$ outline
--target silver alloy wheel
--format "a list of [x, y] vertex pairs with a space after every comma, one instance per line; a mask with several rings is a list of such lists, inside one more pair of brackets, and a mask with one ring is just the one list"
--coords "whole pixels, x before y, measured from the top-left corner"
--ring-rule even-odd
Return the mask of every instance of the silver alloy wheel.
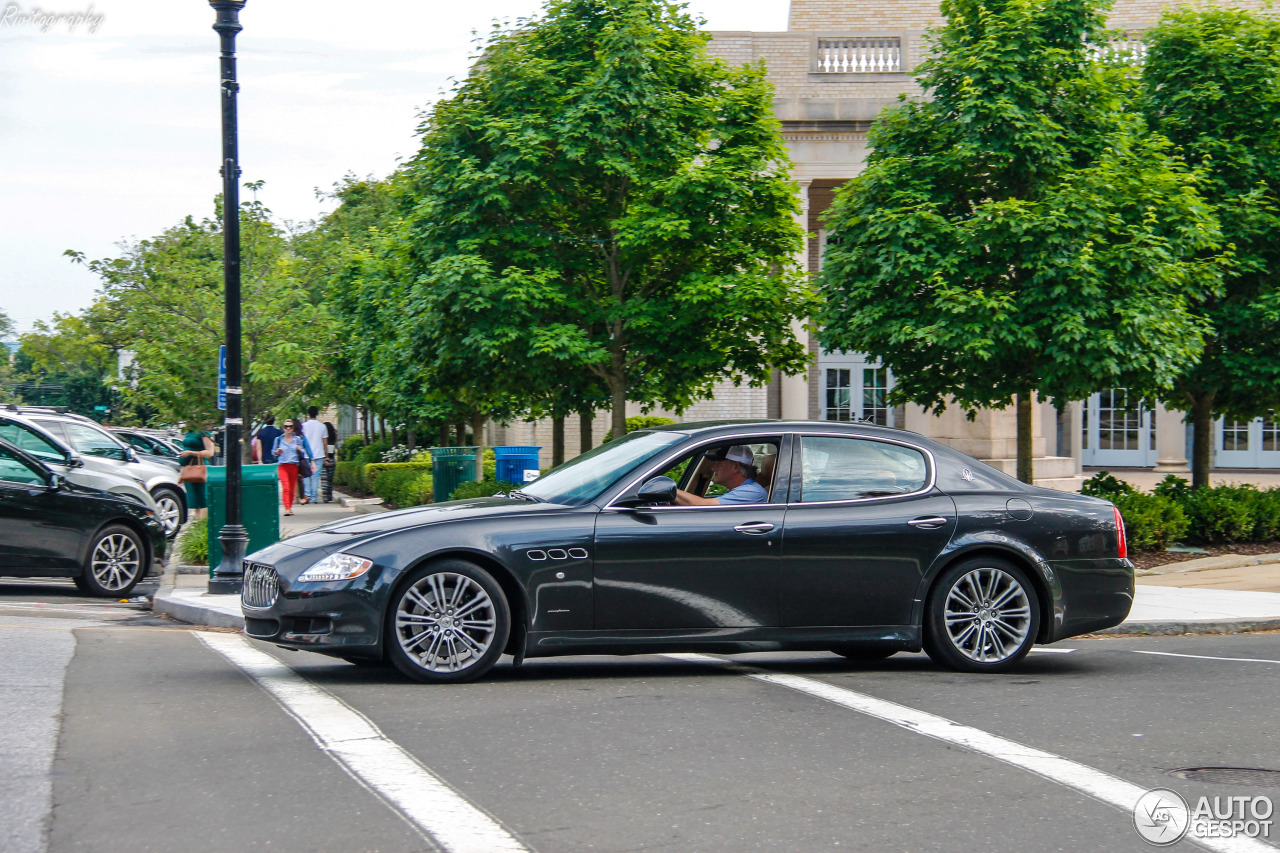
[[177, 498], [168, 492], [163, 492], [156, 500], [158, 511], [158, 519], [167, 537], [171, 537], [177, 530], [181, 523], [181, 506]]
[[95, 546], [89, 565], [94, 578], [103, 589], [110, 591], [122, 590], [131, 585], [138, 576], [142, 565], [142, 560], [138, 544], [129, 536], [122, 533], [112, 533], [102, 538]]
[[401, 648], [412, 661], [425, 670], [442, 673], [459, 672], [476, 664], [490, 649], [497, 628], [497, 612], [494, 603], [480, 584], [466, 575], [450, 572], [437, 572], [424, 577], [404, 591], [397, 605], [395, 617], [395, 633]]
[[998, 568], [980, 568], [969, 572], [958, 579], [947, 594], [944, 616], [949, 639], [956, 650], [971, 660], [983, 663], [998, 663], [1015, 655], [1025, 644], [1031, 627], [1031, 607], [1027, 594], [1016, 577]]

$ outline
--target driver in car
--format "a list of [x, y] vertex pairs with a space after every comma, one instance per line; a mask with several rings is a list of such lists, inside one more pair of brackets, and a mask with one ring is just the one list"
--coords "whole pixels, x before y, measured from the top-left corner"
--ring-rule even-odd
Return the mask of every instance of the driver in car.
[[727, 488], [729, 492], [714, 498], [703, 497], [678, 489], [676, 493], [676, 505], [683, 506], [745, 504], [761, 503], [767, 500], [767, 490], [754, 480], [754, 455], [750, 448], [745, 446], [733, 446], [712, 451], [705, 457], [712, 462], [711, 469], [712, 481]]

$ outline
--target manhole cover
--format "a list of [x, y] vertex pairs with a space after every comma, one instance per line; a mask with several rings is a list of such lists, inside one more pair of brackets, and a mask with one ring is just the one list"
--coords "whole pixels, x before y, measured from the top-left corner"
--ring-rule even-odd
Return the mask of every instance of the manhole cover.
[[1170, 771], [1169, 775], [1193, 781], [1221, 784], [1247, 786], [1280, 787], [1280, 771], [1267, 769], [1220, 767], [1201, 767]]

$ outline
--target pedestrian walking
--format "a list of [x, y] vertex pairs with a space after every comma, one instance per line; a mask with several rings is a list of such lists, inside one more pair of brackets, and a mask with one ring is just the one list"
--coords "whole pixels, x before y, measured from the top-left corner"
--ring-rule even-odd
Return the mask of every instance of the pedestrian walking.
[[282, 498], [285, 510], [284, 515], [292, 517], [295, 492], [303, 469], [310, 473], [310, 450], [304, 437], [299, 433], [297, 421], [290, 419], [285, 422], [282, 435], [276, 438], [271, 452], [277, 463], [278, 476], [282, 489]]
[[302, 433], [311, 451], [311, 474], [303, 478], [304, 488], [303, 503], [319, 502], [319, 488], [321, 473], [327, 453], [328, 433], [323, 423], [318, 421], [318, 407], [312, 405], [308, 410], [308, 419], [302, 426]]
[[275, 464], [276, 460], [271, 454], [276, 438], [283, 434], [282, 430], [274, 426], [275, 422], [275, 415], [268, 414], [263, 420], [263, 424], [254, 435], [253, 444], [253, 454], [255, 461], [265, 464]]
[[207, 515], [207, 471], [205, 459], [212, 458], [216, 453], [216, 448], [203, 422], [192, 422], [182, 440], [182, 451], [178, 454], [183, 464], [178, 478], [184, 485], [189, 519], [199, 519]]
[[323, 502], [328, 503], [333, 502], [333, 484], [336, 467], [337, 431], [332, 423], [326, 421], [324, 424], [327, 434], [326, 452], [322, 480]]

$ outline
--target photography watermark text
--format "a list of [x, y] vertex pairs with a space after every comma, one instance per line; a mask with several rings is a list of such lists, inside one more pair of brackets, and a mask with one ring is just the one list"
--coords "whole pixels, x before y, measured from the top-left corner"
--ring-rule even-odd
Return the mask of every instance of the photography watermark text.
[[0, 14], [0, 29], [9, 28], [26, 28], [35, 29], [42, 33], [64, 28], [69, 32], [73, 33], [82, 28], [91, 34], [95, 33], [105, 18], [105, 15], [95, 12], [91, 4], [87, 10], [72, 12], [52, 12], [36, 7], [27, 8], [15, 3], [5, 3]]

